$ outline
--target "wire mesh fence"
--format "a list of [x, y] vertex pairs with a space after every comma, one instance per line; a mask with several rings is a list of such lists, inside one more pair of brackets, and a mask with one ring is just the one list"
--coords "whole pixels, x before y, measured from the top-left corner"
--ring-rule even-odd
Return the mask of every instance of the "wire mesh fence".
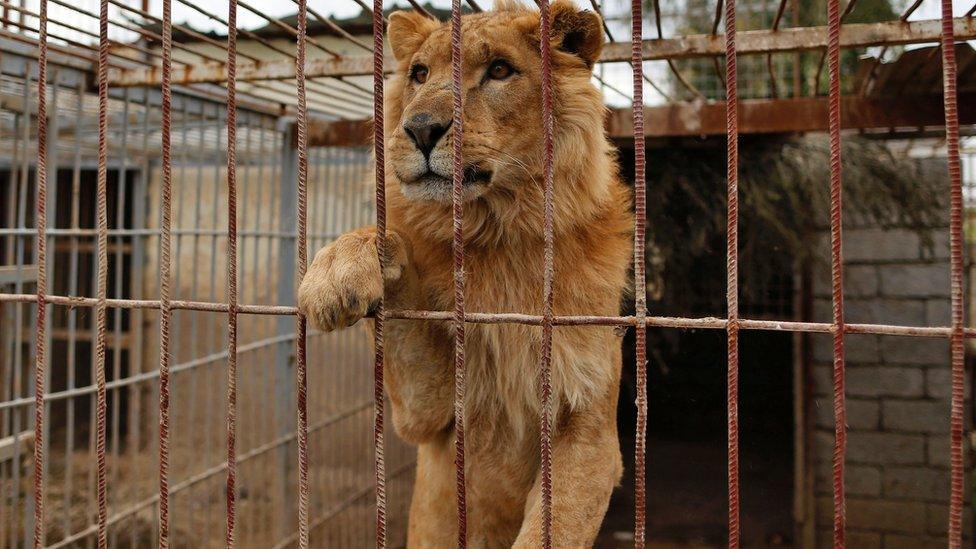
[[[294, 323], [282, 316], [242, 316], [238, 329], [239, 485], [240, 542], [248, 546], [287, 544], [297, 525], [295, 497]], [[223, 544], [223, 513], [216, 509], [223, 496], [226, 459], [224, 452], [227, 323], [223, 315], [191, 310], [175, 310], [171, 340], [170, 491], [174, 545], [217, 546]], [[345, 547], [371, 536], [372, 523], [371, 356], [367, 332], [355, 328], [334, 334], [311, 334], [308, 352], [327, 358], [328, 366], [309, 372], [309, 446], [314, 449], [310, 466], [316, 540]], [[159, 310], [134, 307], [109, 308], [105, 338], [107, 522], [110, 545], [143, 547], [156, 541], [158, 496]], [[91, 545], [97, 536], [96, 401], [96, 330], [92, 308], [68, 302], [47, 305], [45, 342], [52, 360], [45, 382], [45, 543], [52, 546]], [[225, 106], [188, 95], [174, 95], [172, 119], [172, 298], [176, 301], [220, 302], [228, 294], [223, 256], [227, 250], [227, 191]], [[47, 96], [50, 113], [48, 132], [47, 284], [52, 294], [94, 299], [97, 295], [97, 99], [88, 89], [85, 72], [57, 65], [50, 73]], [[161, 183], [159, 92], [120, 89], [109, 97], [109, 161], [106, 166], [108, 299], [150, 301], [159, 295]], [[242, 109], [239, 115], [237, 175], [240, 201], [238, 259], [241, 302], [257, 305], [293, 303], [296, 194], [295, 152], [288, 119]], [[37, 179], [37, 61], [5, 53], [2, 60], [3, 124], [0, 188], [4, 204], [0, 222], [0, 283], [5, 294], [37, 293], [36, 213]], [[0, 546], [17, 547], [31, 545], [34, 516], [31, 481], [34, 443], [33, 389], [37, 309], [29, 304], [3, 301], [0, 319], [2, 338], [0, 420]], [[318, 247], [373, 218], [372, 188], [365, 184], [370, 152], [363, 147], [313, 148], [309, 156], [309, 244]], [[391, 517], [402, 524], [412, 457], [403, 447], [391, 449], [393, 499], [400, 505]]]

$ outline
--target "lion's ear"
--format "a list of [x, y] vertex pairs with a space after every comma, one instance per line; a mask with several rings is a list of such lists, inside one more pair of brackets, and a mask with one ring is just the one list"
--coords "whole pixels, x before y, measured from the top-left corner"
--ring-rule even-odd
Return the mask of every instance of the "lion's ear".
[[579, 57], [586, 63], [587, 67], [592, 67], [598, 59], [604, 42], [603, 38], [602, 19], [595, 13], [577, 8], [571, 0], [557, 0], [550, 6], [550, 14], [552, 21], [552, 37], [557, 46], [561, 50]]
[[391, 14], [388, 21], [388, 34], [391, 49], [395, 58], [400, 61], [410, 58], [424, 42], [432, 31], [439, 27], [437, 22], [419, 13], [412, 11], [398, 11]]

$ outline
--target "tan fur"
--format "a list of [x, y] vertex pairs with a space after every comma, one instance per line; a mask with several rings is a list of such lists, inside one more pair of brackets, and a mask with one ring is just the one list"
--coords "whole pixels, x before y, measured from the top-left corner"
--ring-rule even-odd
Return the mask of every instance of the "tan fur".
[[[541, 313], [543, 258], [543, 183], [538, 12], [507, 3], [491, 12], [463, 17], [464, 165], [492, 171], [491, 182], [465, 187], [464, 226], [467, 311]], [[453, 310], [451, 190], [434, 186], [419, 193], [410, 177], [424, 161], [401, 125], [420, 111], [446, 121], [451, 118], [449, 25], [432, 22], [416, 14], [400, 12], [390, 17], [389, 36], [400, 67], [387, 85], [386, 112], [387, 195], [389, 226], [386, 271], [380, 272], [372, 226], [348, 233], [318, 252], [299, 290], [299, 305], [316, 328], [339, 329], [363, 317], [386, 291], [386, 308]], [[604, 110], [599, 92], [590, 84], [590, 70], [602, 43], [599, 17], [576, 9], [569, 0], [559, 0], [552, 5], [555, 151], [555, 314], [617, 315], [629, 263], [631, 226], [628, 193], [618, 177], [613, 152], [603, 133]], [[541, 544], [539, 357], [541, 328], [526, 325], [468, 324], [465, 350], [467, 389], [465, 404], [468, 538], [470, 547], [537, 547]], [[553, 339], [553, 376], [556, 428], [553, 445], [554, 539], [557, 547], [592, 546], [622, 468], [615, 419], [620, 371], [620, 343], [610, 327], [555, 327]], [[455, 547], [457, 534], [454, 461], [454, 338], [450, 323], [389, 320], [386, 325], [386, 380], [397, 433], [418, 446], [418, 467], [408, 534], [409, 547]], [[449, 178], [453, 127], [431, 153], [429, 168]], [[484, 79], [487, 66], [500, 56], [509, 61], [517, 73], [503, 81]], [[407, 77], [414, 62], [429, 67], [429, 79], [420, 85]]]

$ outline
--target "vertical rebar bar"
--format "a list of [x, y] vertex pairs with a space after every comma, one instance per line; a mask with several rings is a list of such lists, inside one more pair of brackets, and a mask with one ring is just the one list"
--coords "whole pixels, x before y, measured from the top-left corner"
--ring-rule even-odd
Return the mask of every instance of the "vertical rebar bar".
[[544, 255], [542, 323], [542, 337], [540, 351], [539, 387], [542, 406], [540, 436], [540, 468], [542, 513], [542, 546], [546, 549], [552, 548], [552, 434], [553, 422], [551, 372], [551, 361], [553, 322], [554, 237], [553, 175], [554, 164], [552, 55], [550, 9], [548, 0], [540, 0], [540, 36], [543, 144], [544, 224]]
[[[171, 114], [172, 104], [171, 81], [172, 53], [172, 23], [171, 0], [163, 0], [162, 40], [161, 109], [161, 129], [162, 171], [160, 239], [160, 345], [159, 368], [159, 512], [158, 545], [160, 549], [169, 549], [169, 470], [170, 370], [171, 355], [170, 350], [170, 328], [172, 313], [170, 306], [171, 288], [171, 229], [172, 201]], [[185, 119], [182, 144], [186, 148]]]
[[964, 312], [963, 291], [963, 204], [959, 149], [959, 131], [956, 57], [951, 0], [941, 0], [941, 39], [947, 159], [950, 187], [950, 271], [952, 331], [950, 336], [952, 374], [950, 424], [950, 446], [951, 484], [948, 535], [950, 549], [959, 549], [962, 545], [962, 524], [965, 463], [963, 449], [965, 390], [965, 360], [963, 342]]
[[647, 386], [646, 329], [643, 322], [647, 314], [645, 265], [646, 211], [645, 146], [643, 100], [642, 27], [643, 4], [641, 0], [632, 0], [631, 6], [632, 22], [631, 35], [633, 78], [633, 100], [632, 104], [634, 149], [634, 219], [635, 223], [634, 242], [634, 265], [635, 313], [640, 320], [635, 329], [636, 348], [635, 357], [637, 392], [636, 404], [637, 412], [635, 447], [635, 547], [644, 547], [646, 540], [646, 437], [647, 415]]
[[841, 19], [839, 0], [827, 0], [828, 20], [828, 67], [829, 77], [828, 118], [830, 153], [830, 222], [831, 244], [831, 271], [833, 322], [832, 330], [833, 342], [833, 401], [835, 428], [835, 437], [833, 453], [833, 539], [836, 549], [845, 546], [845, 493], [844, 478], [846, 443], [845, 363], [844, 348], [844, 332], [845, 328], [843, 290], [842, 215], [842, 188], [841, 175], [840, 48], [839, 42]]
[[236, 479], [237, 469], [236, 448], [237, 424], [237, 330], [238, 324], [237, 251], [236, 138], [237, 123], [236, 88], [236, 71], [237, 49], [236, 36], [237, 0], [228, 0], [227, 66], [228, 79], [226, 83], [227, 97], [226, 125], [227, 131], [227, 147], [226, 156], [228, 201], [227, 210], [227, 230], [228, 238], [227, 261], [228, 309], [228, 359], [227, 382], [227, 471], [226, 494], [227, 515], [226, 528], [226, 546], [232, 549], [235, 545], [236, 502]]
[[35, 549], [44, 545], [44, 494], [45, 450], [45, 405], [44, 400], [47, 350], [46, 331], [47, 306], [45, 300], [47, 289], [46, 249], [47, 245], [46, 227], [47, 223], [47, 92], [47, 0], [40, 0], [39, 24], [38, 93], [37, 116], [38, 116], [36, 182], [37, 187], [36, 206], [36, 254], [37, 278], [36, 283], [37, 299], [34, 395], [35, 400], [34, 435], [34, 518], [33, 541]]
[[[372, 20], [373, 26], [373, 91], [374, 98], [373, 117], [373, 141], [375, 168], [376, 206], [376, 241], [379, 264], [382, 272], [385, 265], [386, 233], [386, 223], [384, 118], [383, 114], [384, 96], [384, 36], [383, 0], [373, 0]], [[383, 376], [384, 360], [383, 333], [385, 310], [384, 299], [381, 299], [374, 318], [374, 432], [376, 512], [376, 549], [386, 549], [386, 540], [387, 510], [384, 435], [384, 381]]]
[[107, 514], [106, 417], [106, 383], [105, 374], [106, 338], [107, 246], [107, 208], [108, 98], [108, 55], [110, 44], [108, 36], [108, 0], [100, 0], [100, 32], [97, 74], [98, 86], [98, 157], [96, 195], [97, 221], [97, 271], [96, 344], [94, 368], [96, 376], [97, 392], [96, 430], [98, 525], [98, 549], [107, 548]]
[[465, 395], [465, 320], [464, 294], [465, 290], [463, 224], [463, 180], [464, 176], [463, 159], [462, 54], [462, 25], [460, 0], [452, 0], [451, 17], [451, 68], [452, 76], [453, 144], [452, 197], [453, 241], [454, 327], [454, 348], [455, 386], [454, 400], [456, 493], [457, 501], [458, 548], [466, 547], [467, 538], [466, 531], [465, 443], [464, 403]]
[[[307, 215], [308, 153], [308, 114], [305, 71], [307, 18], [307, 0], [297, 0], [298, 5], [297, 24], [298, 32], [297, 41], [296, 70], [298, 110], [297, 117], [297, 150], [298, 162], [297, 195], [297, 256], [295, 284], [297, 288], [305, 274], [307, 263]], [[296, 332], [297, 433], [299, 472], [299, 509], [298, 514], [299, 548], [307, 549], [309, 544], [308, 427], [306, 341], [307, 322], [305, 316], [299, 313], [296, 317]]]
[[725, 0], [726, 62], [727, 179], [727, 419], [728, 525], [728, 544], [730, 548], [738, 548], [740, 541], [739, 446], [738, 407], [739, 355], [738, 256], [738, 111], [736, 33], [736, 0]]

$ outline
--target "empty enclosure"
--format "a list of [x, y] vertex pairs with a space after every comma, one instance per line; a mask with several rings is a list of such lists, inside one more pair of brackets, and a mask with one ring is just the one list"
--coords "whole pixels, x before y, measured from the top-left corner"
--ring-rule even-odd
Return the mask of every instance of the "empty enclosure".
[[[847, 438], [846, 341], [865, 335], [938, 341], [951, 349], [945, 385], [944, 441], [951, 459], [939, 530], [927, 532], [957, 548], [973, 539], [963, 520], [966, 503], [965, 340], [976, 335], [964, 322], [964, 201], [960, 154], [960, 124], [974, 124], [971, 108], [960, 111], [957, 75], [955, 42], [976, 38], [973, 10], [954, 18], [951, 0], [942, 0], [940, 20], [904, 22], [920, 3], [908, 6], [901, 21], [841, 24], [856, 4], [826, 1], [826, 25], [780, 28], [788, 2], [782, 1], [769, 28], [736, 33], [736, 0], [717, 4], [710, 33], [662, 39], [658, 3], [653, 4], [659, 40], [644, 40], [645, 2], [630, 5], [631, 41], [608, 44], [600, 64], [631, 65], [631, 106], [607, 119], [611, 138], [633, 140], [633, 158], [624, 154], [635, 197], [634, 271], [636, 296], [619, 316], [557, 316], [553, 310], [553, 227], [551, 43], [542, 40], [546, 252], [538, 260], [546, 281], [540, 314], [465, 311], [460, 149], [454, 153], [454, 311], [390, 310], [381, 306], [374, 316], [375, 340], [358, 327], [331, 334], [311, 333], [295, 306], [295, 289], [313, 252], [347, 230], [372, 223], [385, 232], [383, 137], [384, 37], [384, 4], [361, 5], [371, 40], [356, 36], [297, 0], [294, 19], [273, 18], [237, 0], [230, 0], [225, 16], [194, 8], [227, 31], [220, 39], [174, 23], [170, 0], [155, 11], [116, 0], [101, 0], [97, 10], [41, 0], [35, 5], [5, 3], [0, 53], [0, 292], [0, 546], [244, 546], [251, 547], [400, 545], [404, 538], [415, 455], [389, 428], [383, 396], [383, 321], [389, 319], [451, 321], [455, 329], [457, 402], [465, 397], [465, 324], [512, 323], [539, 327], [540, 462], [546, 523], [540, 545], [560, 545], [551, 532], [552, 462], [551, 337], [560, 325], [617, 326], [633, 332], [634, 441], [632, 542], [648, 543], [648, 447], [648, 331], [693, 330], [724, 331], [728, 545], [739, 547], [741, 529], [739, 443], [739, 337], [752, 331], [828, 336], [832, 406], [829, 509], [821, 543], [845, 546]], [[942, 323], [845, 321], [843, 128], [938, 127], [945, 140], [949, 247], [949, 313]], [[669, 73], [692, 95], [696, 89], [671, 63], [686, 59], [714, 60], [725, 102], [678, 104], [675, 109], [695, 109], [698, 124], [667, 135], [724, 135], [725, 314], [660, 316], [647, 304], [648, 144], [669, 123], [658, 108], [645, 107], [644, 86], [660, 88], [644, 71], [645, 61], [667, 61]], [[827, 131], [828, 213], [830, 322], [777, 315], [782, 307], [753, 318], [739, 304], [739, 160], [756, 128], [785, 123], [782, 132]], [[939, 43], [943, 88], [937, 101], [910, 112], [842, 95], [842, 49]], [[737, 61], [802, 52], [822, 53], [827, 98], [777, 117], [738, 97]], [[455, 406], [459, 546], [465, 546], [464, 406]], [[238, 6], [267, 20], [274, 34], [237, 28]], [[313, 22], [338, 36], [332, 41], [308, 36]], [[454, 123], [461, 127], [460, 79], [455, 77]], [[883, 86], [879, 62], [863, 76], [870, 85]], [[548, 0], [540, 0], [542, 36], [549, 33]], [[459, 29], [462, 4], [453, 0], [449, 23]], [[96, 33], [72, 23], [84, 16], [100, 24]], [[609, 94], [615, 86], [598, 67], [598, 83]], [[364, 145], [371, 131], [358, 122], [372, 114], [373, 146]], [[777, 71], [767, 61], [775, 98]]]

